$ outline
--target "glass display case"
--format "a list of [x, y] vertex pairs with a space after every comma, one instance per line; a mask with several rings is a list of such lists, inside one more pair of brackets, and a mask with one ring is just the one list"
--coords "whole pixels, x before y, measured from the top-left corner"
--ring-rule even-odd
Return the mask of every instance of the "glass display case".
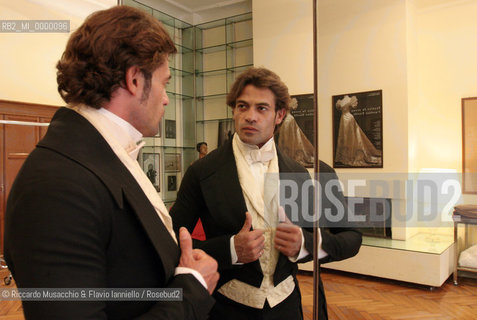
[[220, 136], [234, 131], [231, 122], [232, 115], [231, 110], [226, 104], [226, 96], [237, 75], [253, 65], [253, 41], [252, 14], [248, 13], [197, 25], [195, 27], [195, 38], [196, 50], [195, 54], [196, 76], [196, 98], [197, 140], [207, 142], [209, 150], [213, 150], [225, 140]]
[[156, 188], [168, 208], [175, 200], [182, 177], [189, 165], [198, 158], [196, 143], [206, 141], [210, 152], [217, 147], [219, 138], [219, 128], [230, 131], [232, 112], [226, 104], [226, 95], [237, 75], [247, 68], [253, 65], [252, 17], [251, 13], [225, 18], [194, 26], [134, 0], [123, 0], [124, 4], [143, 10], [162, 22], [175, 44], [179, 53], [169, 58], [171, 78], [166, 89], [170, 101], [160, 125], [159, 132], [155, 137], [145, 138], [146, 145], [142, 150], [138, 160], [144, 171]]
[[170, 102], [165, 108], [165, 113], [160, 125], [158, 134], [154, 137], [144, 137], [146, 143], [142, 150], [138, 160], [144, 171], [155, 187], [168, 208], [175, 201], [178, 188], [183, 174], [187, 168], [195, 159], [195, 114], [194, 87], [195, 77], [194, 26], [136, 1], [130, 0], [124, 0], [124, 4], [140, 9], [150, 14], [161, 22], [173, 40], [178, 51], [176, 55], [170, 57], [169, 62], [171, 77], [166, 89]]

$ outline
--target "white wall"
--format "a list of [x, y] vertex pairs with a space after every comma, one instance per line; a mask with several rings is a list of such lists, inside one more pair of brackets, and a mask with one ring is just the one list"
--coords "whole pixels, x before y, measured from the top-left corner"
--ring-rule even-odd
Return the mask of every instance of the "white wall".
[[410, 110], [411, 123], [409, 144], [413, 151], [410, 155], [410, 165], [417, 170], [425, 167], [438, 168], [452, 168], [461, 172], [462, 139], [461, 134], [461, 99], [465, 97], [477, 96], [477, 65], [476, 61], [477, 53], [477, 1], [454, 1], [439, 5], [425, 5], [426, 1], [418, 0], [416, 13], [418, 74], [417, 83], [417, 100]]
[[302, 94], [313, 93], [313, 21], [312, 0], [253, 0], [253, 11], [254, 65], [266, 67], [277, 73], [288, 86], [291, 94]]
[[[365, 169], [366, 173], [387, 172], [407, 173], [407, 106], [406, 9], [405, 2], [398, 0], [318, 0], [318, 23], [319, 43], [318, 64], [319, 86], [318, 94], [319, 122], [319, 158], [332, 165], [332, 95], [379, 89], [383, 89], [383, 125], [384, 169]], [[278, 73], [289, 87], [291, 94], [313, 93], [313, 20], [312, 1], [276, 0], [271, 9], [269, 0], [257, 0], [253, 2], [254, 32], [254, 65], [267, 67]], [[407, 231], [403, 228], [394, 228], [393, 232], [394, 237], [404, 240], [407, 236]], [[341, 169], [337, 173], [363, 172], [363, 169]]]
[[[468, 0], [460, 1], [450, 1], [430, 2], [423, 0], [415, 0], [416, 46], [416, 97], [409, 109], [409, 167], [416, 172], [424, 168], [443, 168], [454, 169], [462, 173], [462, 141], [461, 98], [477, 96], [477, 65], [475, 61], [477, 56], [477, 2]], [[463, 203], [477, 204], [477, 195], [463, 195]], [[471, 243], [477, 243], [477, 234], [475, 230], [471, 235]], [[441, 233], [446, 232], [445, 228], [439, 228], [436, 232]], [[458, 232], [462, 238], [464, 232]]]
[[[70, 33], [0, 33], [0, 68], [2, 72], [0, 79], [0, 99], [54, 105], [64, 105], [63, 101], [57, 92], [56, 71], [55, 65], [63, 52]], [[18, 0], [14, 1], [0, 0], [0, 20], [70, 20], [70, 28], [71, 32], [77, 28], [88, 14], [94, 11], [107, 8], [115, 4], [115, 0], [84, 1], [78, 0], [57, 1], [49, 0]]]
[[[320, 158], [328, 163], [332, 163], [332, 117], [331, 96], [341, 93], [383, 89], [384, 121], [384, 170], [388, 172], [407, 172], [407, 83], [405, 2], [398, 0], [359, 0], [319, 0], [319, 150]], [[254, 65], [267, 67], [278, 73], [288, 86], [291, 94], [313, 93], [313, 48], [312, 1], [298, 0], [279, 0], [273, 2], [273, 8], [267, 0], [253, 0], [254, 34]], [[375, 168], [374, 172], [383, 171]]]
[[337, 0], [319, 0], [319, 115], [319, 148], [320, 158], [328, 163], [332, 163], [332, 96], [347, 93], [383, 89], [383, 169], [343, 169], [336, 172], [407, 172], [407, 74], [405, 2], [400, 0]]

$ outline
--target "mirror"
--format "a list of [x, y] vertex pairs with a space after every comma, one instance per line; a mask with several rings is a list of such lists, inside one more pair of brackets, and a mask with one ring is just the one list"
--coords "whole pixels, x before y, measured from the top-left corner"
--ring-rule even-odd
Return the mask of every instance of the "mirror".
[[[332, 165], [335, 155], [333, 141], [333, 97], [354, 93], [382, 90], [382, 136], [383, 168], [337, 169], [340, 178], [354, 175], [382, 177], [387, 175], [402, 174], [406, 177], [429, 173], [452, 179], [460, 183], [463, 168], [461, 100], [477, 95], [476, 67], [474, 62], [477, 51], [475, 14], [477, 10], [477, 3], [473, 1], [439, 0], [382, 1], [376, 0], [357, 1], [347, 0], [317, 0], [318, 30], [318, 67], [319, 151], [320, 159]], [[477, 203], [477, 195], [455, 193], [460, 200], [447, 203], [445, 210], [439, 207], [439, 216], [428, 224], [433, 228], [427, 228], [419, 224], [420, 209], [407, 210], [402, 205], [400, 214], [410, 219], [398, 228], [392, 227], [392, 238], [388, 240], [366, 239], [361, 251], [369, 254], [374, 246], [388, 249], [392, 246], [404, 250], [407, 258], [419, 252], [432, 253], [448, 257], [454, 246], [453, 230], [451, 217], [453, 206], [458, 203], [473, 204]], [[383, 268], [383, 256], [370, 259], [369, 264], [362, 268], [348, 262], [333, 264], [332, 268], [405, 281], [420, 283], [436, 269], [447, 270], [442, 276], [426, 280], [434, 282], [433, 286], [440, 286], [452, 272], [453, 256], [449, 258], [451, 262], [434, 265], [417, 258], [428, 267], [427, 274], [420, 274], [412, 279], [406, 275], [407, 261], [398, 259], [390, 249], [390, 258], [398, 268]], [[393, 208], [419, 199], [390, 197]], [[414, 239], [423, 240], [418, 246], [413, 244]], [[373, 274], [372, 268], [384, 270]], [[475, 241], [475, 231], [469, 235]], [[399, 270], [403, 277], [391, 269]]]

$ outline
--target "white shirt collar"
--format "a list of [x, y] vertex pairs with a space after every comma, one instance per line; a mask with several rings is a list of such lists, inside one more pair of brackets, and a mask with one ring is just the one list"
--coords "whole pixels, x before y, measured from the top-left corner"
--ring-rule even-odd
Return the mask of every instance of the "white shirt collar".
[[96, 114], [97, 120], [101, 122], [104, 128], [110, 132], [117, 142], [129, 155], [133, 160], [137, 160], [138, 155], [141, 149], [145, 143], [144, 141], [140, 142], [142, 138], [142, 134], [129, 123], [115, 114], [103, 108], [97, 109], [84, 106], [86, 108], [90, 108], [89, 111], [92, 115]]
[[98, 112], [117, 125], [118, 129], [115, 133], [121, 145], [126, 148], [131, 140], [135, 142], [136, 144], [140, 142], [143, 137], [141, 133], [128, 122], [115, 114], [104, 108], [99, 108]]

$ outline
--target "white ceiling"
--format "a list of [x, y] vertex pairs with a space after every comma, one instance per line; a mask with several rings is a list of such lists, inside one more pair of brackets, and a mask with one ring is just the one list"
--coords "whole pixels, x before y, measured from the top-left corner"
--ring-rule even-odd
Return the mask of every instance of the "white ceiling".
[[182, 9], [192, 13], [196, 13], [202, 11], [220, 7], [225, 7], [237, 4], [238, 3], [245, 2], [248, 0], [227, 0], [223, 1], [211, 0], [154, 0], [160, 2], [164, 1], [174, 5]]
[[136, 0], [136, 1], [172, 16], [186, 22], [194, 25], [231, 16], [246, 13], [252, 11], [252, 0]]

